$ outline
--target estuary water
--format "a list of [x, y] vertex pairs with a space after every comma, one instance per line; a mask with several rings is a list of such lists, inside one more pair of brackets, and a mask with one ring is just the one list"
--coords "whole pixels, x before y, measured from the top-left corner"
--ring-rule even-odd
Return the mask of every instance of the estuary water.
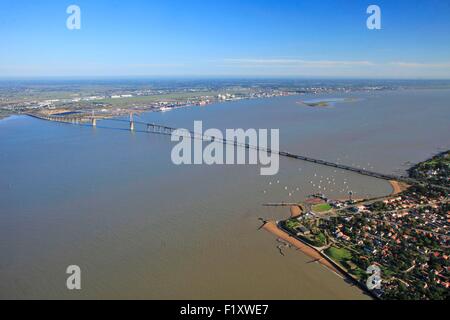
[[[350, 189], [358, 197], [385, 195], [393, 190], [387, 182], [291, 159], [281, 159], [279, 175], [272, 177], [259, 176], [259, 166], [174, 166], [171, 161], [171, 152], [174, 145], [167, 136], [121, 130], [121, 123], [101, 120], [97, 128], [40, 121], [26, 116], [16, 116], [0, 121], [0, 298], [134, 299], [369, 299], [363, 293], [320, 265], [313, 263], [304, 255], [292, 249], [280, 256], [275, 237], [261, 230], [258, 218], [281, 219], [289, 215], [289, 209], [263, 207], [264, 202], [302, 201], [308, 195], [320, 192], [335, 198], [346, 198]], [[391, 92], [358, 93], [327, 96], [295, 96], [234, 102], [182, 109], [164, 113], [148, 113], [140, 116], [139, 120], [183, 128], [192, 128], [194, 120], [202, 120], [204, 128], [280, 128], [280, 142], [282, 150], [386, 173], [403, 174], [409, 163], [422, 161], [443, 149], [450, 149], [450, 90], [407, 90]], [[82, 269], [82, 290], [74, 292], [66, 289], [66, 267], [77, 264]], [[299, 105], [299, 101], [317, 98], [349, 100], [324, 109]]]

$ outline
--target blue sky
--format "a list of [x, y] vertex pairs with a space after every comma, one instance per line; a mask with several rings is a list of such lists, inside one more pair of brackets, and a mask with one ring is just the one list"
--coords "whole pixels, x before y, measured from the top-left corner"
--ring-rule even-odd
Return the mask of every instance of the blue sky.
[[[0, 77], [79, 76], [236, 76], [398, 78], [450, 78], [450, 0], [347, 0], [276, 0], [160, 0], [94, 0], [0, 0]], [[368, 30], [366, 9], [371, 4], [380, 5], [382, 12], [382, 30]], [[81, 30], [71, 31], [66, 28], [67, 6], [75, 4], [81, 8]]]

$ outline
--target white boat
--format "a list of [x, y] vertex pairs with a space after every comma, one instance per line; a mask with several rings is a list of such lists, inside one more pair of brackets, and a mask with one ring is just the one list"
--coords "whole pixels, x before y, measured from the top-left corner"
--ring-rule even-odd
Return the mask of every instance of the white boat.
[[160, 112], [167, 112], [173, 110], [171, 108], [167, 107], [162, 107], [161, 109], [160, 107]]

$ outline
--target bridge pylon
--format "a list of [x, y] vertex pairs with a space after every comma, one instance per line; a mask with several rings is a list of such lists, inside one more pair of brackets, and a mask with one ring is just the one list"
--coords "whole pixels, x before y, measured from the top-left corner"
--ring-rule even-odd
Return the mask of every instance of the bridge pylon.
[[133, 113], [130, 113], [130, 131], [134, 131], [135, 130], [135, 126], [133, 117]]
[[95, 127], [97, 126], [97, 119], [95, 117], [95, 111], [92, 111], [92, 126]]

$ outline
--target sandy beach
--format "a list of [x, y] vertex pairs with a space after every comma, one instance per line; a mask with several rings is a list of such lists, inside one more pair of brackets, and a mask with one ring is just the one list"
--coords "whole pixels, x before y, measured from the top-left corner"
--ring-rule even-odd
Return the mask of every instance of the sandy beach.
[[300, 216], [302, 215], [304, 210], [299, 206], [291, 206], [290, 210], [291, 216], [291, 218], [295, 218]]
[[391, 195], [396, 195], [403, 192], [407, 190], [410, 186], [405, 183], [396, 181], [395, 180], [391, 180], [390, 183], [393, 189], [393, 191]]
[[289, 243], [315, 261], [325, 266], [331, 270], [339, 275], [342, 275], [340, 271], [335, 268], [331, 263], [322, 256], [320, 252], [296, 239], [292, 237], [285, 232], [278, 228], [277, 224], [273, 221], [269, 221], [264, 227], [265, 230], [271, 233], [277, 237]]

